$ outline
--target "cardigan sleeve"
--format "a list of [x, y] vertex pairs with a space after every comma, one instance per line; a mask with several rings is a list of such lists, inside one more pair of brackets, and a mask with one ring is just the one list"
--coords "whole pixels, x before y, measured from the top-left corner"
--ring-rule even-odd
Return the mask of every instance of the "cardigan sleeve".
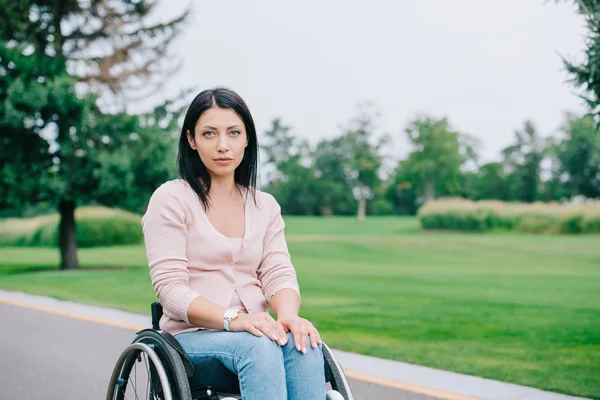
[[269, 224], [264, 238], [263, 249], [263, 256], [257, 272], [262, 285], [262, 290], [267, 301], [270, 301], [271, 297], [280, 290], [286, 288], [293, 289], [300, 297], [300, 292], [296, 274], [286, 243], [284, 231], [285, 224], [281, 214], [281, 210], [280, 206], [272, 196], [268, 195], [271, 199]]
[[189, 279], [187, 251], [187, 219], [184, 204], [166, 184], [156, 190], [150, 200], [147, 210], [142, 219], [142, 225], [147, 256], [149, 264], [151, 281], [157, 297], [166, 311], [170, 314], [171, 318], [189, 323], [187, 313], [189, 306], [200, 295], [188, 286]]

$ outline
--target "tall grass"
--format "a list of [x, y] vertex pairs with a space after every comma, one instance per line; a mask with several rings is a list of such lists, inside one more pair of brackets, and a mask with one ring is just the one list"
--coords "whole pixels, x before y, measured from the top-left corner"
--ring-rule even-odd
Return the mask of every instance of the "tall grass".
[[596, 203], [573, 205], [563, 205], [556, 203], [513, 203], [497, 201], [480, 201], [476, 202], [465, 199], [448, 198], [428, 202], [419, 211], [418, 215], [421, 225], [425, 229], [436, 229], [481, 232], [496, 230], [512, 230], [530, 233], [600, 233], [600, 204]]
[[[141, 217], [136, 214], [121, 210], [94, 206], [96, 207], [81, 207], [76, 209], [75, 216], [77, 227], [77, 242], [79, 247], [109, 246], [114, 245], [139, 244], [142, 240]], [[58, 213], [31, 218], [11, 218], [0, 221], [0, 246], [58, 246], [59, 217]]]

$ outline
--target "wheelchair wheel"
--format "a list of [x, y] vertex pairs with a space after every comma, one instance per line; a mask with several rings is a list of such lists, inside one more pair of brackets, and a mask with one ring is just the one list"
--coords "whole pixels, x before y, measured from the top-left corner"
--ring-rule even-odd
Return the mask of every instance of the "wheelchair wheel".
[[180, 356], [168, 344], [157, 331], [146, 330], [139, 333], [131, 345], [124, 350], [114, 368], [107, 394], [107, 400], [143, 399], [148, 400], [192, 400], [188, 378]]
[[147, 345], [140, 343], [128, 346], [122, 353], [113, 371], [107, 395], [107, 399], [114, 400], [131, 399], [160, 400], [172, 400], [170, 385], [168, 377], [163, 365], [155, 351]]
[[[323, 342], [322, 348], [325, 361], [326, 364], [330, 370], [331, 376], [330, 384], [333, 390], [330, 395], [332, 400], [337, 400], [340, 394], [344, 400], [353, 400], [350, 386], [346, 378], [342, 368], [335, 358], [330, 348]], [[333, 393], [334, 391], [338, 393]]]

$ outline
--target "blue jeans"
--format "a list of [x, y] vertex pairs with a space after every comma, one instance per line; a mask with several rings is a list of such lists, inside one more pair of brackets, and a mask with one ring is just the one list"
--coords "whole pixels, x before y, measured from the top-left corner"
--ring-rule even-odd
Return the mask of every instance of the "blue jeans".
[[304, 355], [295, 348], [292, 334], [288, 332], [288, 342], [282, 347], [264, 335], [258, 337], [248, 332], [233, 332], [208, 330], [181, 333], [175, 336], [182, 346], [192, 363], [207, 358], [215, 358], [221, 361], [227, 368], [238, 376], [242, 396], [244, 400], [325, 400], [325, 390], [324, 362], [321, 344], [314, 350], [309, 341]]

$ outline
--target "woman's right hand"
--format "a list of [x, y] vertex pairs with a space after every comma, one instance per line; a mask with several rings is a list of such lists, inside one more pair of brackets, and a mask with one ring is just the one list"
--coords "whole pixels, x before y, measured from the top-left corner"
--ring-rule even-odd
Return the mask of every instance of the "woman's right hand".
[[274, 320], [269, 313], [265, 312], [252, 314], [240, 313], [237, 318], [230, 322], [230, 331], [237, 332], [246, 331], [258, 336], [262, 336], [263, 334], [275, 341], [281, 346], [285, 345], [287, 342], [287, 335], [281, 324]]

